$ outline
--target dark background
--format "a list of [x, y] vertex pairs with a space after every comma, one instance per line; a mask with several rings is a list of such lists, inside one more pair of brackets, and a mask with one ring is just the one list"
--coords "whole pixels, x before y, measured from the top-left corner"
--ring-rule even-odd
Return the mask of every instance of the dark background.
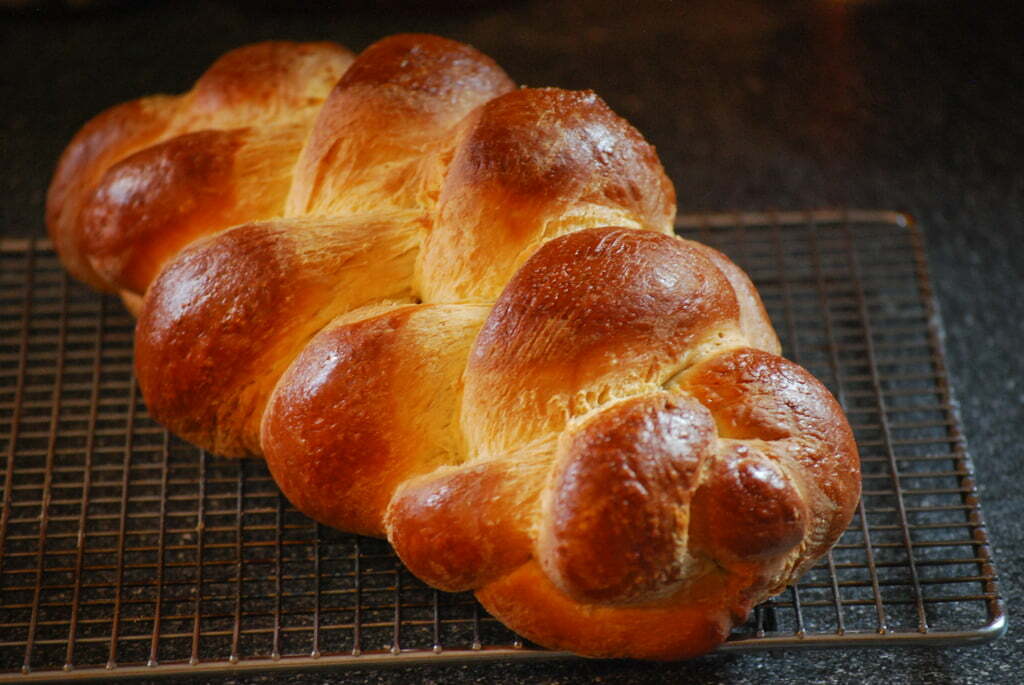
[[624, 662], [572, 662], [212, 678], [211, 682], [610, 682], [870, 682], [987, 683], [1015, 681], [1024, 658], [1024, 487], [1024, 360], [1024, 170], [1024, 32], [1011, 4], [964, 2], [838, 2], [726, 0], [591, 0], [552, 2], [248, 2], [101, 2], [85, 9], [61, 10], [58, 3], [36, 2], [14, 12], [0, 7], [2, 158], [0, 235], [43, 235], [43, 200], [54, 162], [70, 137], [90, 116], [118, 102], [153, 92], [183, 92], [211, 61], [231, 47], [268, 38], [336, 40], [357, 51], [385, 34], [422, 30], [469, 42], [494, 58], [521, 84], [593, 89], [655, 144], [679, 194], [680, 211], [826, 207], [882, 208], [909, 211], [922, 223], [944, 328], [949, 368], [978, 475], [977, 481], [1011, 621], [1007, 636], [987, 646], [955, 649], [851, 650], [735, 656], [713, 655], [687, 664], [653, 665]]

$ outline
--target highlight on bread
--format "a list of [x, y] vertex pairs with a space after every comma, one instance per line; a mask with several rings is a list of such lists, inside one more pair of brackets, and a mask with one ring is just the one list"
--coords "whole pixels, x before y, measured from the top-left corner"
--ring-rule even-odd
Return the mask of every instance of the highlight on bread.
[[60, 159], [46, 202], [48, 230], [67, 270], [96, 289], [118, 293], [137, 317], [135, 370], [151, 415], [179, 436], [225, 457], [263, 456], [284, 494], [298, 509], [330, 527], [388, 539], [411, 572], [438, 589], [471, 590], [496, 618], [539, 645], [593, 656], [671, 659], [697, 655], [718, 646], [757, 603], [778, 592], [825, 554], [851, 520], [860, 489], [858, 456], [851, 431], [836, 400], [808, 372], [785, 358], [757, 293], [746, 275], [721, 253], [674, 235], [675, 193], [652, 146], [592, 93], [517, 87], [495, 63], [471, 47], [432, 35], [400, 35], [383, 39], [355, 57], [337, 44], [272, 42], [242, 47], [218, 59], [184, 96], [150, 96], [109, 109], [85, 125]]

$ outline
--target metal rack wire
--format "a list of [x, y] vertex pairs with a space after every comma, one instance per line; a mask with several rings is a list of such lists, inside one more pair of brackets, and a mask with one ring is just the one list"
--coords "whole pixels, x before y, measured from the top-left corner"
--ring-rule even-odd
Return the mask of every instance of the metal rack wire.
[[[119, 304], [68, 280], [47, 241], [8, 239], [0, 243], [0, 462], [3, 468], [0, 525], [0, 680], [88, 678], [409, 662], [566, 658], [528, 645], [484, 613], [469, 594], [447, 594], [427, 588], [404, 569], [384, 542], [337, 533], [310, 522], [284, 502], [261, 462], [220, 460], [168, 435], [148, 418], [132, 373], [132, 321]], [[780, 596], [762, 605], [721, 649], [735, 651], [769, 648], [979, 642], [999, 636], [1006, 625], [965, 444], [948, 383], [920, 231], [906, 216], [888, 212], [810, 211], [797, 213], [693, 215], [680, 218], [678, 231], [725, 251], [753, 276], [789, 355], [824, 381], [842, 402], [855, 429], [863, 460], [864, 494], [855, 519], [828, 557]]]

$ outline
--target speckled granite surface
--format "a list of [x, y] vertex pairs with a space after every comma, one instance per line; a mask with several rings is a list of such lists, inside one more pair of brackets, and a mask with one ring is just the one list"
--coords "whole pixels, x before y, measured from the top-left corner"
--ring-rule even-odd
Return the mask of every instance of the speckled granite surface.
[[917, 216], [926, 230], [931, 268], [945, 327], [949, 369], [978, 473], [978, 484], [1011, 619], [1004, 639], [976, 648], [812, 652], [732, 656], [714, 655], [685, 664], [655, 665], [620, 662], [579, 662], [220, 677], [201, 682], [549, 682], [857, 682], [1010, 683], [1024, 660], [1024, 490], [1024, 356], [1019, 352], [1024, 326], [1024, 171], [1018, 156], [1024, 145], [1024, 43], [1009, 4], [927, 2], [819, 3], [734, 0], [678, 2], [585, 0], [577, 2], [446, 2], [426, 12], [413, 2], [301, 3], [209, 2], [138, 2], [68, 15], [32, 12], [0, 16], [2, 153], [0, 234], [41, 234], [43, 197], [54, 160], [81, 122], [108, 105], [148, 93], [182, 91], [213, 58], [235, 45], [267, 38], [334, 39], [358, 50], [384, 34], [426, 30], [470, 42], [492, 56], [520, 83], [594, 89], [653, 141], [677, 186], [683, 211], [837, 206], [903, 209]]

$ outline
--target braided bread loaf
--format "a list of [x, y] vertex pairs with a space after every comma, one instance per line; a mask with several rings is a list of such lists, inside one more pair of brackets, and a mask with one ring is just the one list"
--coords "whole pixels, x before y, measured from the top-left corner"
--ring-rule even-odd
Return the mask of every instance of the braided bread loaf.
[[151, 97], [115, 107], [86, 124], [61, 159], [46, 204], [49, 231], [69, 271], [97, 288], [118, 292], [137, 315], [136, 373], [152, 416], [191, 442], [226, 456], [263, 455], [282, 490], [297, 508], [327, 525], [389, 539], [406, 565], [423, 580], [445, 590], [472, 590], [498, 619], [542, 645], [590, 655], [677, 658], [711, 650], [757, 602], [779, 591], [827, 551], [849, 521], [859, 493], [858, 458], [848, 425], [834, 399], [808, 372], [785, 360], [755, 289], [735, 264], [708, 247], [672, 236], [675, 195], [651, 145], [591, 93], [516, 88], [494, 62], [467, 46], [431, 36], [401, 35], [374, 44], [357, 58], [331, 44], [266, 43], [237, 49], [218, 60], [185, 96]]

